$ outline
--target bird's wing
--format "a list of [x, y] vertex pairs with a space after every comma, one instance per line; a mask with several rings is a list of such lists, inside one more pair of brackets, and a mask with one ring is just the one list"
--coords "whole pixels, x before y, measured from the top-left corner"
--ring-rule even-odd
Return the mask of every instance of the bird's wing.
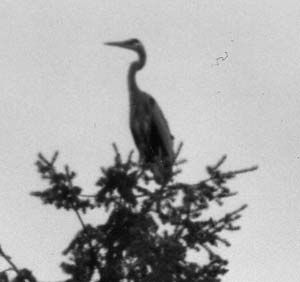
[[[162, 149], [165, 157], [168, 157], [169, 161], [173, 161], [174, 156], [173, 147], [173, 136], [171, 135], [169, 127], [167, 121], [164, 116], [162, 111], [157, 103], [154, 99], [154, 98], [149, 95], [147, 95], [149, 100], [149, 104], [151, 116], [151, 137], [150, 144], [153, 144]], [[157, 148], [153, 148], [154, 152]]]

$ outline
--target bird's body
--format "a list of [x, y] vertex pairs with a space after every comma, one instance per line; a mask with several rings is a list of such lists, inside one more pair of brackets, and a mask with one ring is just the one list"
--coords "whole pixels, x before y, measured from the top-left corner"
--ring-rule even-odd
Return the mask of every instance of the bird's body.
[[168, 124], [158, 104], [152, 96], [140, 90], [136, 82], [136, 73], [145, 66], [146, 58], [146, 54], [143, 45], [137, 39], [125, 40], [127, 41], [105, 43], [108, 45], [121, 47], [136, 51], [139, 57], [137, 61], [133, 62], [130, 66], [128, 74], [128, 84], [130, 100], [130, 128], [136, 145], [139, 151], [141, 162], [152, 171], [156, 181], [161, 184], [167, 182], [172, 175], [172, 166], [174, 161], [173, 140]]

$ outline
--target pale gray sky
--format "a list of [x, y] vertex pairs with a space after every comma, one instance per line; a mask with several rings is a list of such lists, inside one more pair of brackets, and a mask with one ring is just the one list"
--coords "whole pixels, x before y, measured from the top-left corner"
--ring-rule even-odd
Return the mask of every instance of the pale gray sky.
[[[9, 1], [1, 0], [0, 5], [0, 133], [0, 242], [19, 266], [31, 268], [40, 280], [53, 280], [63, 278], [58, 265], [61, 261], [60, 253], [72, 236], [80, 227], [74, 215], [43, 206], [38, 200], [29, 196], [29, 192], [44, 187], [36, 172], [34, 165], [37, 153], [41, 151], [49, 156], [57, 149], [61, 151], [60, 164], [69, 163], [79, 174], [78, 183], [86, 186], [86, 192], [93, 192], [100, 166], [111, 164], [112, 158], [111, 142], [117, 142], [122, 152], [127, 153], [134, 145], [128, 127], [128, 96], [126, 82], [126, 74], [129, 63], [136, 57], [130, 51], [106, 47], [102, 43], [109, 40], [119, 40], [136, 37], [142, 40], [148, 53], [147, 65], [138, 78], [140, 88], [152, 94], [161, 105], [178, 142], [182, 140], [185, 144], [182, 156], [189, 159], [180, 180], [195, 182], [203, 178], [205, 165], [215, 162], [224, 152], [228, 154], [227, 168], [231, 169], [260, 164], [259, 172], [239, 177], [231, 185], [240, 192], [239, 196], [228, 202], [228, 211], [244, 203], [250, 206], [241, 221], [242, 231], [227, 235], [233, 245], [223, 253], [230, 261], [230, 271], [223, 281], [266, 282], [295, 282], [299, 280], [300, 258], [300, 191], [300, 78], [300, 1], [265, 0], [247, 1], [236, 0], [158, 1], [116, 1], [110, 0], [96, 1]], [[216, 58], [224, 56], [226, 51], [229, 58], [216, 64]], [[100, 216], [94, 213], [92, 219], [95, 223]]]

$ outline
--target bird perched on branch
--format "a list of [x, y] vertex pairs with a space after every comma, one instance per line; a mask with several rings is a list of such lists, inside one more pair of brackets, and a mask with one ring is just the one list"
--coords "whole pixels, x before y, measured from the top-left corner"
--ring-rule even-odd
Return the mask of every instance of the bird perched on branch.
[[157, 183], [162, 184], [166, 183], [172, 175], [172, 168], [174, 161], [173, 139], [167, 122], [160, 107], [152, 96], [140, 90], [136, 82], [136, 73], [144, 67], [146, 60], [146, 53], [143, 44], [137, 39], [130, 39], [125, 41], [113, 42], [107, 42], [106, 45], [119, 47], [131, 50], [136, 52], [139, 58], [130, 65], [128, 75], [128, 83], [130, 102], [130, 128], [136, 145], [140, 155], [140, 160], [146, 168], [150, 168]]

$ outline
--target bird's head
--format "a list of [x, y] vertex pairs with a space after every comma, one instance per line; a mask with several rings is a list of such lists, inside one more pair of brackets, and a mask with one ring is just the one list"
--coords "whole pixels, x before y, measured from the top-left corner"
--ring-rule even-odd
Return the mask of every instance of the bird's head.
[[107, 42], [103, 44], [110, 46], [114, 46], [123, 48], [135, 51], [139, 53], [144, 50], [143, 44], [137, 39], [133, 38], [135, 39], [130, 39], [122, 41], [111, 42]]

